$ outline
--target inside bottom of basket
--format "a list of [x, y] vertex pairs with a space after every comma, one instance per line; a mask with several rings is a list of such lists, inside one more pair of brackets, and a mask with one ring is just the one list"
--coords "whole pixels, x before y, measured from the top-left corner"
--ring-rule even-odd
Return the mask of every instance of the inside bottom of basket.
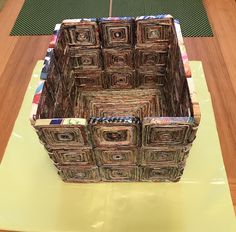
[[145, 117], [153, 117], [170, 116], [166, 100], [162, 91], [158, 89], [132, 89], [128, 90], [124, 90], [102, 91], [84, 91], [78, 92], [76, 105], [74, 111], [75, 117], [83, 118], [96, 117], [123, 117], [132, 116], [139, 117], [141, 120]]

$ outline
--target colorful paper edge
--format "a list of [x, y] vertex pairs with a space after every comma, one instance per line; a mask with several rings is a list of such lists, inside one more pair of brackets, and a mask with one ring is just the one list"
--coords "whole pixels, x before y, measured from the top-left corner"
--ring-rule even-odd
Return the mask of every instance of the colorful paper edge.
[[[30, 121], [32, 125], [34, 125], [36, 120], [36, 118], [38, 107], [42, 93], [43, 88], [45, 83], [45, 80], [40, 80], [38, 84], [35, 92], [33, 98], [31, 110], [30, 115]], [[34, 76], [37, 73], [33, 73]]]
[[50, 119], [37, 119], [34, 125], [35, 127], [40, 126], [58, 126], [58, 125], [63, 126], [78, 125], [82, 126], [86, 126], [87, 124], [87, 120], [83, 118], [54, 118]]
[[49, 48], [55, 48], [57, 43], [58, 36], [61, 26], [61, 24], [56, 24], [55, 26], [51, 40], [49, 44]]

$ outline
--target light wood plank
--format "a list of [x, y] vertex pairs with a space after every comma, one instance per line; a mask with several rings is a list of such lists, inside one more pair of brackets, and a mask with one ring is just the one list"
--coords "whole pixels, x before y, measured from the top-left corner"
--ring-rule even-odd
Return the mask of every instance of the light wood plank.
[[222, 55], [226, 63], [229, 74], [230, 80], [234, 90], [234, 93], [236, 93], [236, 75], [235, 77], [236, 69], [236, 42], [235, 44], [236, 36], [236, 22], [235, 18], [236, 14], [236, 4], [235, 0], [204, 0], [209, 19], [212, 24], [216, 39], [217, 37], [219, 47], [222, 52]]
[[24, 0], [8, 0], [0, 15], [0, 49], [1, 53], [0, 60], [0, 76], [1, 80], [0, 85], [0, 98], [1, 104], [0, 117], [0, 121], [5, 123], [0, 123], [0, 158], [2, 157], [14, 124], [16, 118], [22, 102], [24, 94], [30, 79], [31, 73], [35, 64], [38, 59], [43, 59], [51, 36], [30, 36], [16, 37], [8, 36], [13, 26], [17, 16], [23, 4]]

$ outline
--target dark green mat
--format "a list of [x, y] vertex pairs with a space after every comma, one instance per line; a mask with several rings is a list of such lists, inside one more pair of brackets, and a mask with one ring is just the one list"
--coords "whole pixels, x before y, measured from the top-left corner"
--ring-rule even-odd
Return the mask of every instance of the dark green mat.
[[7, 0], [0, 0], [0, 11], [1, 11], [6, 1]]
[[[10, 35], [45, 35], [52, 34], [55, 24], [60, 22], [64, 19], [68, 18], [99, 17], [107, 17], [109, 14], [109, 0], [26, 0], [13, 28]], [[181, 25], [184, 36], [213, 36], [204, 7], [201, 0], [113, 0], [112, 16], [129, 16], [152, 15], [167, 13], [171, 14], [176, 18], [180, 20]]]
[[207, 17], [205, 9], [203, 5], [202, 0], [113, 0], [113, 4], [112, 13], [113, 16], [135, 16], [150, 15], [167, 14], [171, 14], [175, 18], [180, 20], [181, 29], [182, 29], [183, 36], [190, 37], [194, 37], [213, 36], [212, 30]]
[[109, 0], [26, 0], [22, 8], [10, 35], [48, 35], [52, 34], [55, 24], [60, 23], [63, 19], [74, 18], [80, 18], [103, 17], [107, 17], [109, 14]]

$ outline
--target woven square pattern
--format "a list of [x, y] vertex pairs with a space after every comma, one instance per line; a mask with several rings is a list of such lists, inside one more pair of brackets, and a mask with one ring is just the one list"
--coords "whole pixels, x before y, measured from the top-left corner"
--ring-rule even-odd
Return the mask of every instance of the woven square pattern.
[[134, 40], [134, 22], [133, 18], [129, 17], [124, 17], [123, 16], [122, 21], [118, 17], [115, 21], [114, 19], [116, 18], [102, 18], [99, 23], [101, 29], [102, 39], [102, 43], [105, 48], [122, 47], [132, 47]]
[[[143, 141], [143, 145], [146, 146], [160, 146], [164, 145], [175, 146], [181, 144], [187, 144], [187, 140], [188, 126], [186, 125], [177, 125], [171, 126], [173, 125], [167, 125], [163, 126], [157, 125], [153, 124], [155, 125], [144, 125], [143, 135], [145, 135]], [[145, 136], [148, 135], [150, 136]]]
[[97, 161], [100, 166], [105, 165], [110, 166], [125, 165], [137, 165], [138, 163], [139, 156], [138, 152], [139, 152], [137, 148], [126, 147], [122, 147], [116, 148], [112, 147], [114, 148], [97, 148], [95, 149], [95, 153]]
[[50, 125], [36, 125], [35, 127], [37, 130], [42, 143], [46, 145], [47, 147], [52, 148], [57, 148], [61, 147], [61, 148], [69, 146], [73, 147], [82, 147], [87, 145], [88, 144], [88, 140], [86, 128], [82, 125], [65, 125], [63, 126], [59, 124], [62, 120], [60, 119], [55, 119], [50, 122]]
[[101, 180], [99, 171], [97, 167], [89, 166], [68, 165], [67, 165], [56, 165], [57, 169], [58, 169], [58, 173], [64, 181], [83, 183], [84, 182], [98, 182]]
[[137, 45], [146, 47], [148, 45], [146, 44], [155, 45], [163, 44], [166, 42], [170, 41], [172, 36], [173, 36], [171, 25], [171, 18], [164, 18], [166, 19], [161, 19], [158, 24], [154, 22], [156, 21], [152, 19], [141, 20], [143, 19], [137, 21]]
[[121, 71], [108, 71], [106, 72], [107, 84], [107, 88], [114, 89], [130, 89], [134, 88], [137, 84], [134, 71], [123, 71], [119, 70]]
[[104, 88], [105, 84], [103, 80], [104, 72], [100, 71], [76, 71], [73, 75], [74, 75], [75, 83], [78, 89], [82, 89], [93, 90], [101, 89], [102, 90]]
[[128, 120], [124, 118], [104, 119], [103, 119], [101, 124], [98, 118], [91, 118], [90, 123], [89, 121], [89, 126], [92, 137], [92, 143], [93, 143], [95, 147], [101, 147], [128, 146], [132, 147], [133, 146], [140, 146], [141, 131], [140, 122], [139, 120]]
[[104, 166], [100, 168], [100, 170], [103, 182], [104, 181], [108, 181], [113, 182], [122, 181], [124, 182], [135, 181], [139, 180], [139, 169], [135, 166], [112, 166], [106, 167], [108, 166]]
[[155, 16], [111, 18], [66, 20], [56, 26], [50, 46], [47, 52], [41, 76], [41, 82], [35, 93], [31, 116], [31, 122], [63, 180], [67, 182], [105, 182], [170, 181], [174, 182], [179, 181], [183, 173], [192, 143], [195, 139], [200, 119], [200, 112], [189, 68], [187, 56], [179, 26], [170, 15]]
[[98, 31], [98, 26], [96, 22], [96, 19], [89, 19], [87, 23], [85, 19], [81, 24], [81, 20], [65, 20], [64, 23], [64, 29], [65, 35], [69, 44], [72, 46], [77, 46], [90, 47], [99, 47], [100, 43], [100, 41]]
[[142, 149], [140, 159], [141, 164], [145, 166], [146, 165], [151, 166], [166, 167], [164, 166], [173, 167], [184, 166], [185, 164], [186, 159], [188, 155], [188, 148], [181, 149], [171, 148], [173, 149], [164, 147], [163, 150], [161, 147], [160, 149], [154, 148], [146, 148]]
[[67, 164], [90, 165], [95, 165], [95, 158], [93, 152], [94, 151], [90, 148], [81, 147], [80, 149], [76, 148], [77, 149], [53, 149], [47, 148], [49, 153], [50, 158], [56, 163], [61, 164]]
[[88, 50], [82, 49], [84, 50], [75, 49], [71, 49], [70, 52], [70, 58], [71, 66], [74, 67], [75, 71], [84, 70], [100, 70], [101, 68], [101, 51], [98, 49], [92, 49]]
[[119, 68], [119, 67], [123, 69], [131, 69], [131, 71], [134, 67], [134, 57], [133, 50], [131, 49], [103, 49], [104, 65], [107, 70], [111, 70]]

